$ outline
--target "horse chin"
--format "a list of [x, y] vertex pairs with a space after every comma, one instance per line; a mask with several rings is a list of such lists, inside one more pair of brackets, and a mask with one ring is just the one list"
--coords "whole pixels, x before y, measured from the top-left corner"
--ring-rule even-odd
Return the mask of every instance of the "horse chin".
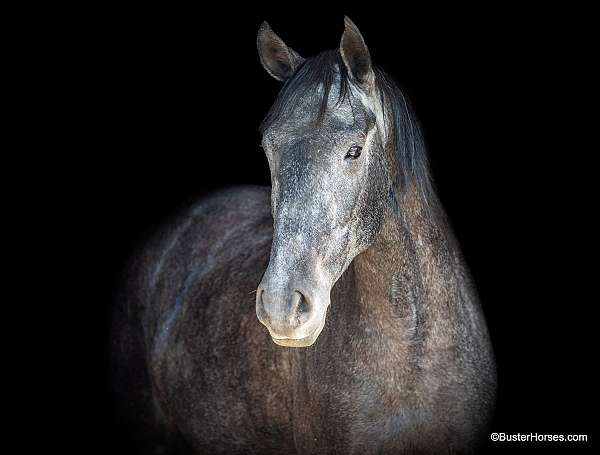
[[323, 317], [321, 323], [315, 330], [312, 334], [306, 337], [298, 339], [288, 338], [277, 338], [271, 337], [274, 343], [280, 346], [287, 347], [294, 347], [298, 348], [307, 347], [313, 345], [319, 336], [324, 326], [325, 321], [325, 317]]

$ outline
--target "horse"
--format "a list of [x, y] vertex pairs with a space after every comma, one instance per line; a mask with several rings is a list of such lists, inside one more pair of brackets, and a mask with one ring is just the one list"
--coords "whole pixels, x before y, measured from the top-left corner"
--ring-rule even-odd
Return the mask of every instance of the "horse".
[[432, 182], [423, 136], [411, 106], [391, 77], [372, 63], [366, 42], [355, 24], [347, 18], [339, 47], [306, 59], [289, 47], [264, 21], [256, 37], [260, 62], [268, 73], [284, 84], [259, 129], [271, 176], [271, 187], [246, 186], [222, 188], [204, 196], [159, 229], [131, 259], [114, 312], [111, 337], [112, 369], [121, 426], [144, 453], [284, 453], [288, 454], [363, 453], [471, 453], [476, 451], [493, 414], [496, 392], [496, 370], [490, 339], [476, 290]]

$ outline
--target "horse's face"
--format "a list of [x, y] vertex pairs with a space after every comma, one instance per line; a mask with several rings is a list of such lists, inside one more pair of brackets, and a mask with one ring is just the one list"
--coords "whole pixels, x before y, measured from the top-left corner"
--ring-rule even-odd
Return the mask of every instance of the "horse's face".
[[[369, 246], [378, 230], [382, 219], [384, 193], [388, 183], [385, 173], [384, 156], [380, 140], [382, 124], [371, 88], [374, 76], [367, 50], [358, 31], [348, 20], [342, 43], [340, 64], [346, 67], [336, 69], [329, 94], [325, 94], [327, 108], [317, 122], [318, 113], [324, 98], [323, 84], [304, 90], [300, 82], [296, 88], [290, 86], [287, 90], [301, 90], [301, 94], [288, 92], [294, 102], [285, 104], [279, 116], [264, 129], [262, 144], [269, 162], [272, 182], [272, 210], [274, 221], [274, 236], [269, 265], [257, 291], [256, 311], [259, 319], [268, 329], [275, 343], [284, 346], [304, 347], [313, 344], [323, 328], [333, 286], [357, 254]], [[262, 26], [259, 35], [259, 48], [263, 65], [276, 78], [284, 80], [294, 73], [294, 66], [303, 63], [300, 56], [288, 48], [268, 27]], [[339, 102], [340, 71], [346, 71], [351, 85], [343, 101]]]

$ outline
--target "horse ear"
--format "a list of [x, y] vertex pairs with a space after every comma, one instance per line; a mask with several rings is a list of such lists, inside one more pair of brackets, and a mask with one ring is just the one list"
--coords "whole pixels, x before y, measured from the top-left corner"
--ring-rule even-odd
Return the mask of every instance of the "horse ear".
[[341, 38], [340, 51], [341, 55], [350, 76], [357, 84], [364, 88], [369, 88], [373, 85], [375, 78], [374, 72], [372, 68], [370, 53], [360, 32], [354, 23], [346, 16], [344, 17], [345, 29]]
[[302, 57], [289, 47], [275, 34], [266, 21], [264, 21], [259, 28], [257, 39], [257, 44], [260, 61], [267, 72], [276, 79], [280, 81], [286, 81], [304, 61]]

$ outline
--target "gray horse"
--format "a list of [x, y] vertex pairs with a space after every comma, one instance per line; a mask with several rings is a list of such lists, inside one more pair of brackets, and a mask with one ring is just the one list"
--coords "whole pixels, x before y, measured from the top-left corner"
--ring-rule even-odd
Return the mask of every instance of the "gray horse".
[[351, 453], [471, 453], [485, 434], [495, 402], [496, 379], [495, 364], [485, 321], [466, 267], [430, 180], [425, 150], [418, 124], [401, 92], [385, 73], [373, 66], [367, 46], [355, 25], [346, 17], [340, 48], [306, 59], [287, 46], [264, 22], [258, 33], [259, 60], [270, 75], [285, 84], [262, 125], [262, 144], [270, 165], [272, 187], [232, 187], [203, 198], [158, 233], [132, 260], [113, 320], [112, 347], [115, 384], [122, 426], [145, 453]]

